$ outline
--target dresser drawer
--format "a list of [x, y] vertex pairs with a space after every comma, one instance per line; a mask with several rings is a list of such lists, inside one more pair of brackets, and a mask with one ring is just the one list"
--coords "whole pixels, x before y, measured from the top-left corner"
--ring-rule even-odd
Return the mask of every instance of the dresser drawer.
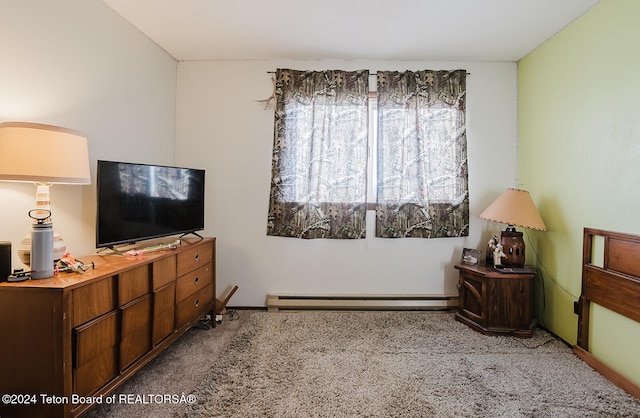
[[118, 301], [120, 306], [124, 305], [129, 302], [151, 291], [150, 284], [149, 265], [145, 265], [140, 267], [120, 273], [118, 279]]
[[177, 277], [181, 276], [188, 272], [192, 271], [212, 261], [213, 259], [213, 241], [182, 252], [177, 256]]
[[102, 352], [117, 344], [117, 311], [113, 311], [103, 316], [74, 329], [74, 367], [78, 368], [88, 362]]
[[73, 326], [76, 327], [86, 322], [94, 319], [116, 308], [115, 277], [108, 277], [87, 285], [74, 289], [72, 293], [73, 305]]
[[153, 314], [153, 324], [152, 341], [154, 346], [160, 341], [170, 334], [175, 330], [175, 292], [176, 286], [175, 282], [173, 282], [154, 293]]
[[174, 307], [175, 303], [175, 295], [176, 283], [170, 283], [170, 284], [154, 292], [154, 300], [153, 304], [154, 310], [154, 317], [161, 313], [169, 309]]
[[177, 329], [190, 321], [205, 313], [212, 302], [214, 297], [213, 295], [214, 289], [213, 283], [209, 285], [178, 303], [176, 315]]
[[118, 372], [117, 365], [117, 346], [113, 346], [102, 352], [100, 354], [78, 368], [74, 370], [74, 391], [72, 392], [82, 396], [88, 396], [103, 386], [117, 376]]
[[117, 347], [118, 339], [117, 335], [118, 323], [117, 311], [113, 311], [73, 330], [74, 340], [73, 349], [74, 363], [73, 367], [74, 381], [74, 393], [84, 396], [88, 395], [115, 377], [117, 373]]
[[152, 280], [153, 290], [156, 290], [162, 287], [168, 283], [175, 280], [176, 276], [176, 269], [177, 261], [176, 256], [170, 256], [153, 262], [152, 271]]
[[152, 320], [152, 298], [150, 294], [137, 299], [131, 303], [122, 308], [120, 355], [120, 368], [122, 370], [129, 366], [135, 360], [150, 350], [151, 346]]
[[212, 264], [210, 263], [203, 266], [178, 278], [176, 288], [176, 301], [179, 302], [210, 284], [213, 282], [213, 275]]
[[154, 317], [152, 337], [152, 341], [154, 346], [156, 345], [165, 338], [174, 332], [176, 328], [175, 325], [175, 308], [171, 306], [171, 309], [165, 311], [155, 316]]

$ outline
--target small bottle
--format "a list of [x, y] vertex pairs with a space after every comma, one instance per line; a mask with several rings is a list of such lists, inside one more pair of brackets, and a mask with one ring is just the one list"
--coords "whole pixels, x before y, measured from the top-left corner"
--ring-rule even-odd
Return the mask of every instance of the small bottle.
[[50, 277], [54, 275], [53, 248], [53, 231], [51, 222], [44, 222], [51, 217], [50, 211], [46, 211], [48, 216], [42, 217], [33, 215], [34, 211], [42, 211], [42, 209], [29, 211], [29, 216], [33, 218], [37, 221], [32, 227], [31, 238], [31, 252], [30, 257], [31, 279], [41, 279]]

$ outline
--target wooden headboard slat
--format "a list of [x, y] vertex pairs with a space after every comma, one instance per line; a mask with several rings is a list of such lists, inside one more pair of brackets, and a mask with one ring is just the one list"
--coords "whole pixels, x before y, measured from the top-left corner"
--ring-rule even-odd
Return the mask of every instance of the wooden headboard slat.
[[627, 239], [609, 238], [605, 248], [607, 252], [605, 268], [633, 276], [640, 277], [640, 248], [637, 241], [631, 241]]
[[640, 322], [640, 279], [638, 278], [606, 270], [595, 266], [587, 265], [585, 269], [586, 280], [585, 281], [586, 288], [582, 289], [585, 295], [585, 299], [595, 303], [634, 320]]

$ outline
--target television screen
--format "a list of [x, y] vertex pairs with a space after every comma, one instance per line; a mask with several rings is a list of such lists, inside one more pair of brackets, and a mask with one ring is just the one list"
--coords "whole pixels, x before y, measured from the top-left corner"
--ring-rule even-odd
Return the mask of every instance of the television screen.
[[114, 245], [130, 243], [153, 238], [190, 233], [204, 229], [204, 194], [205, 170], [197, 169], [99, 160], [97, 167], [97, 202], [96, 247], [110, 247]]

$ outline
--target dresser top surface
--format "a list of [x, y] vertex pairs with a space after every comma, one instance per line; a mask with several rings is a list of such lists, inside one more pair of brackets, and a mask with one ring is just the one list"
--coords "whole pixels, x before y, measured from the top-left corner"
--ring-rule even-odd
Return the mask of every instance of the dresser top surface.
[[196, 247], [201, 244], [215, 242], [215, 238], [208, 237], [203, 239], [187, 237], [181, 240], [180, 244], [175, 250], [167, 249], [139, 255], [119, 254], [114, 252], [105, 254], [91, 254], [75, 258], [89, 267], [85, 272], [60, 272], [49, 278], [41, 279], [32, 279], [20, 282], [6, 282], [0, 283], [0, 289], [23, 288], [58, 289], [66, 289], [80, 286], [94, 280], [115, 275], [125, 270], [183, 252]]

